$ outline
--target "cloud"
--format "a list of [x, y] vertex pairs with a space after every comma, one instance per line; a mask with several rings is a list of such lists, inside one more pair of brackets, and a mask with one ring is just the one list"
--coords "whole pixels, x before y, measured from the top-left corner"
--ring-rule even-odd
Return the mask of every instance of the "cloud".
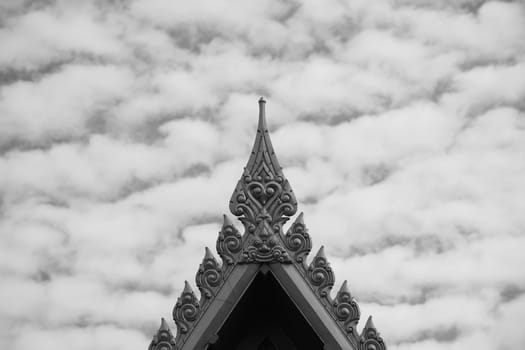
[[65, 139], [83, 136], [88, 132], [88, 121], [100, 117], [123, 97], [133, 84], [133, 75], [128, 69], [113, 66], [70, 65], [58, 72], [50, 74], [35, 82], [28, 82], [20, 81], [3, 87], [0, 91], [0, 111], [2, 115], [1, 126], [2, 146], [9, 146], [10, 142], [16, 141], [32, 143], [40, 143], [50, 139]]
[[34, 69], [40, 66], [55, 62], [66, 62], [76, 55], [85, 55], [103, 58], [121, 57], [126, 55], [125, 46], [117, 38], [118, 34], [100, 23], [93, 15], [89, 6], [80, 6], [79, 11], [65, 11], [61, 8], [36, 10], [6, 20], [5, 26], [0, 33], [0, 39], [3, 44], [3, 49], [0, 55], [0, 67], [14, 69]]
[[267, 0], [259, 3], [215, 1], [178, 2], [133, 0], [117, 2], [18, 1], [0, 4], [0, 279], [0, 348], [25, 349], [36, 342], [45, 350], [67, 342], [78, 348], [145, 349], [162, 316], [168, 319], [185, 280], [193, 280], [206, 246], [214, 247], [222, 213], [229, 213], [228, 201], [253, 145], [259, 95], [268, 96], [268, 122], [277, 155], [297, 196], [316, 247], [324, 244], [337, 278], [337, 287], [347, 278], [364, 316], [372, 314], [390, 349], [522, 349], [525, 342], [520, 326], [525, 316], [524, 258], [525, 94], [525, 9], [520, 1], [332, 1], [328, 3]]

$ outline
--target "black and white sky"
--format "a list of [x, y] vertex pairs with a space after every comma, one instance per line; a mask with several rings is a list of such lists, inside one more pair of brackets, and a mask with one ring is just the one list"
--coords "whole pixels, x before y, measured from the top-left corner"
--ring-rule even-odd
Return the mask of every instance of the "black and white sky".
[[6, 1], [0, 4], [0, 348], [13, 350], [70, 348], [77, 349], [145, 349], [162, 316], [170, 320], [172, 308], [186, 280], [192, 281], [206, 246], [214, 247], [223, 212], [228, 213], [228, 200], [248, 158], [256, 130], [258, 97], [267, 97], [267, 114], [274, 147], [298, 200], [313, 239], [315, 252], [323, 244], [336, 275], [335, 291], [346, 278], [365, 318], [371, 313], [390, 350], [521, 350], [525, 348], [525, 3], [518, 1], [446, 0], [345, 0], [177, 1], [172, 0], [56, 1]]

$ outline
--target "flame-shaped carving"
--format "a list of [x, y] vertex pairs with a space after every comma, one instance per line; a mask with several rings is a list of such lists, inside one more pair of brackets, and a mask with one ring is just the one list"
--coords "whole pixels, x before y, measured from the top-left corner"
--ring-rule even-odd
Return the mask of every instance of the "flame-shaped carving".
[[153, 337], [152, 341], [149, 346], [148, 350], [175, 350], [177, 349], [174, 337], [168, 325], [163, 317], [161, 320], [161, 325], [158, 331]]
[[383, 340], [380, 336], [372, 321], [371, 315], [368, 319], [366, 324], [362, 332], [359, 347], [360, 350], [386, 350], [386, 346]]
[[290, 217], [296, 213], [297, 207], [296, 199], [290, 186], [282, 171], [273, 149], [268, 132], [265, 117], [265, 101], [261, 98], [259, 102], [259, 121], [256, 139], [249, 160], [242, 176], [237, 184], [230, 201], [230, 211], [239, 218], [243, 224], [247, 233], [254, 236], [248, 240], [249, 244], [246, 252], [240, 262], [291, 262], [281, 244], [279, 235], [282, 234], [282, 226]]
[[195, 294], [186, 280], [185, 283], [185, 287], [181, 295], [178, 299], [173, 311], [173, 318], [177, 326], [177, 341], [187, 333], [197, 319], [199, 315], [200, 311], [200, 304]]
[[351, 295], [347, 285], [347, 281], [345, 280], [338, 293], [333, 303], [333, 312], [339, 322], [342, 323], [343, 327], [347, 333], [352, 333], [360, 317], [360, 311], [357, 303]]
[[311, 240], [306, 227], [303, 220], [303, 213], [300, 213], [295, 221], [286, 233], [284, 240], [285, 245], [288, 250], [293, 253], [293, 259], [299, 263], [303, 263], [311, 250], [312, 246]]
[[196, 275], [196, 283], [201, 293], [201, 303], [205, 303], [214, 296], [217, 289], [220, 285], [222, 281], [222, 271], [220, 266], [218, 262], [214, 257], [214, 256], [207, 246], [205, 249], [205, 255]]
[[321, 247], [309, 266], [307, 272], [307, 276], [309, 281], [314, 288], [315, 292], [323, 299], [328, 300], [330, 291], [333, 285], [335, 280], [334, 275], [324, 253], [324, 248], [322, 245]]
[[223, 215], [223, 225], [219, 234], [216, 246], [217, 251], [219, 255], [225, 264], [229, 265], [233, 265], [236, 259], [237, 254], [241, 251], [242, 245], [242, 238], [240, 234], [231, 221], [226, 215]]

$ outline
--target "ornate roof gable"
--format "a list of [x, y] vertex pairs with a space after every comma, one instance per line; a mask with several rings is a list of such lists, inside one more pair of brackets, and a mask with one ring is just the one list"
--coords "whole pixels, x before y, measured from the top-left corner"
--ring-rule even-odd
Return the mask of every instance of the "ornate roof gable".
[[216, 249], [223, 263], [219, 263], [207, 247], [202, 261], [197, 272], [195, 281], [200, 293], [199, 299], [186, 280], [183, 291], [173, 310], [173, 317], [177, 327], [177, 334], [174, 338], [164, 319], [148, 350], [202, 349], [216, 340], [217, 333], [239, 298], [258, 272], [272, 272], [324, 341], [326, 349], [387, 350], [370, 317], [360, 335], [355, 329], [360, 317], [359, 307], [349, 290], [346, 280], [333, 298], [331, 292], [335, 278], [322, 246], [308, 264], [307, 259], [313, 245], [301, 212], [284, 234], [282, 225], [297, 212], [297, 203], [293, 192], [279, 164], [269, 137], [265, 115], [265, 101], [261, 98], [259, 102], [259, 120], [256, 138], [250, 157], [242, 175], [235, 188], [230, 201], [230, 210], [243, 224], [245, 232], [241, 235], [226, 214], [217, 240]]

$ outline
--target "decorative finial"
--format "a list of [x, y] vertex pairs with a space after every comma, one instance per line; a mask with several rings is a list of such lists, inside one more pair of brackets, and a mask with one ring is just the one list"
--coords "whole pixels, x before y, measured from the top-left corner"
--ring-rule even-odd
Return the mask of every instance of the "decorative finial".
[[372, 317], [370, 314], [369, 318], [368, 318], [364, 328], [367, 329], [373, 329], [375, 330], [376, 328], [373, 322]]
[[258, 130], [259, 133], [259, 130], [267, 130], [266, 120], [265, 111], [265, 106], [266, 100], [262, 97], [261, 97], [258, 102], [259, 106], [259, 113]]
[[337, 294], [333, 302], [332, 309], [338, 321], [341, 325], [345, 332], [354, 334], [355, 327], [360, 317], [360, 311], [357, 303], [352, 297], [348, 287], [347, 281], [345, 280]]
[[240, 233], [235, 227], [230, 219], [227, 215], [223, 215], [223, 224], [221, 229], [217, 240], [216, 247], [217, 251], [223, 262], [223, 269], [226, 269], [222, 272], [226, 273], [225, 270], [230, 269], [226, 265], [233, 266], [234, 262], [235, 262], [239, 252], [241, 251], [242, 243], [242, 238]]
[[311, 250], [312, 246], [311, 239], [307, 229], [304, 223], [303, 214], [302, 211], [297, 217], [295, 221], [288, 230], [284, 238], [285, 245], [291, 253], [293, 258], [297, 263], [304, 264], [307, 256]]
[[310, 282], [314, 287], [314, 289], [318, 294], [325, 302], [329, 302], [330, 297], [329, 296], [330, 291], [335, 281], [335, 277], [329, 263], [326, 258], [324, 251], [324, 245], [319, 250], [308, 267], [307, 276]]
[[188, 332], [191, 327], [198, 317], [200, 312], [200, 304], [198, 299], [192, 289], [188, 281], [185, 281], [185, 285], [183, 291], [178, 299], [176, 304], [173, 310], [173, 318], [177, 326], [177, 340], [181, 337], [185, 336]]
[[161, 325], [159, 329], [159, 331], [170, 331], [170, 329], [165, 319], [166, 318], [161, 318]]
[[386, 346], [383, 340], [372, 321], [372, 316], [369, 317], [363, 330], [360, 338], [360, 344], [362, 349], [386, 350]]
[[205, 249], [205, 255], [204, 259], [214, 259], [214, 257], [210, 249], [206, 246]]
[[223, 214], [223, 227], [229, 226], [233, 226], [233, 223], [229, 217], [225, 214]]
[[176, 342], [174, 337], [167, 323], [164, 318], [161, 318], [161, 324], [159, 329], [153, 337], [152, 341], [149, 346], [148, 350], [176, 350]]
[[185, 279], [185, 284], [184, 288], [183, 293], [193, 293], [193, 291], [188, 281], [186, 280]]
[[201, 293], [201, 305], [207, 303], [215, 294], [217, 289], [222, 281], [222, 270], [219, 264], [208, 247], [205, 247], [205, 254], [203, 260], [200, 265], [195, 279], [197, 286]]
[[324, 245], [322, 245], [318, 251], [315, 257], [317, 258], [321, 258], [325, 260], [326, 260], [326, 257], [324, 249]]
[[343, 293], [347, 294], [351, 294], [350, 293], [348, 286], [347, 280], [345, 280], [340, 288], [339, 292], [337, 293], [341, 294]]
[[283, 173], [272, 146], [265, 120], [265, 101], [261, 98], [259, 102], [259, 123], [253, 148], [244, 172], [233, 193], [230, 202], [230, 211], [239, 218], [245, 227], [249, 243], [242, 254], [241, 263], [264, 262], [279, 262], [292, 263], [281, 242], [282, 226], [297, 210], [297, 203], [292, 190]]
[[299, 224], [304, 225], [304, 216], [302, 211], [298, 216], [295, 221], [295, 223]]

